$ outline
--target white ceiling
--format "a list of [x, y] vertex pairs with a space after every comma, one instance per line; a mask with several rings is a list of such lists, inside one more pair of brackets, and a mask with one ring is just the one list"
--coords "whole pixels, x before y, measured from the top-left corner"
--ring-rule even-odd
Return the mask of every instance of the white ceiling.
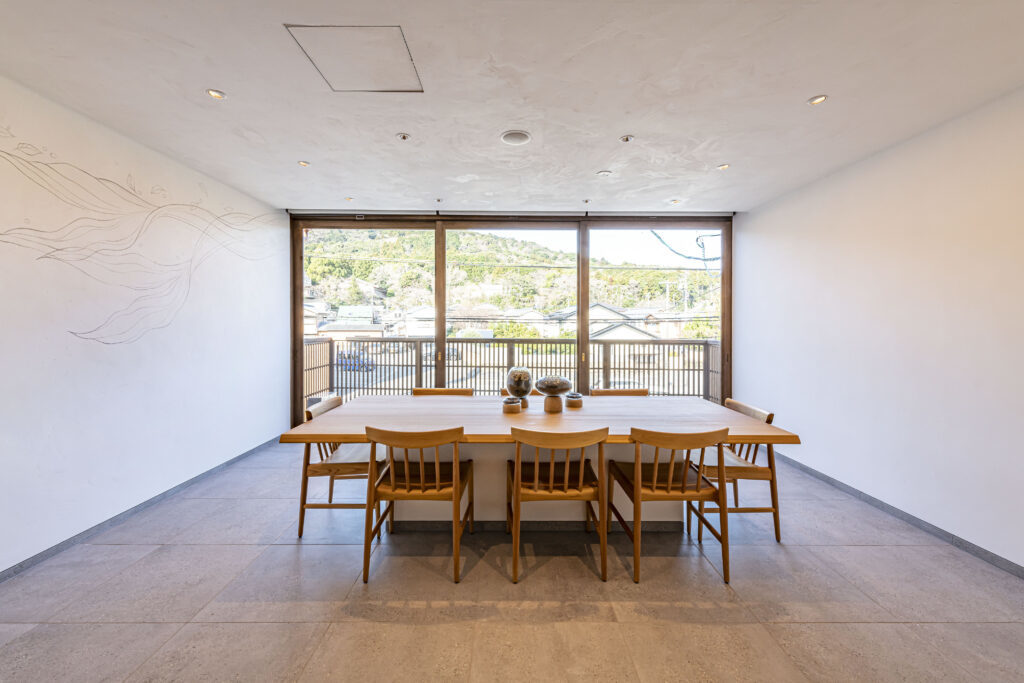
[[[232, 0], [180, 3], [145, 0], [3, 0], [0, 67], [7, 75], [199, 170], [279, 207], [298, 209], [496, 211], [729, 211], [746, 209], [1024, 85], [1024, 3], [1019, 0], [663, 0]], [[333, 92], [283, 25], [401, 26], [424, 92]], [[526, 129], [534, 140], [521, 148], [501, 144], [498, 136], [507, 129]], [[818, 92], [831, 95], [827, 103], [813, 108], [804, 102]], [[204, 95], [207, 88], [222, 89], [229, 97], [217, 102]], [[625, 133], [636, 135], [630, 144], [618, 142]]]

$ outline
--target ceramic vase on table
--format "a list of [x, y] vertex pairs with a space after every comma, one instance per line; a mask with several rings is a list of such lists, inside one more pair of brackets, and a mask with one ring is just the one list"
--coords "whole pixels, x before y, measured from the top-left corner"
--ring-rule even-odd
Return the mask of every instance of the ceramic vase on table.
[[562, 395], [571, 390], [572, 384], [569, 379], [561, 376], [545, 376], [536, 381], [536, 388], [541, 394], [545, 395], [544, 410], [550, 413], [562, 412], [563, 408], [563, 402]]
[[522, 410], [528, 408], [528, 397], [533, 388], [534, 384], [532, 373], [526, 367], [518, 366], [510, 369], [506, 377], [506, 387], [511, 397], [520, 398]]

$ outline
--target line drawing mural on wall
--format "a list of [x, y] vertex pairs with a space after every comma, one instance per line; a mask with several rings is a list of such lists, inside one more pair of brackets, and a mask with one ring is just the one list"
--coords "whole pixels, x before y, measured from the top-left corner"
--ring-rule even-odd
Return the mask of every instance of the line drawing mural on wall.
[[76, 217], [57, 221], [50, 227], [35, 227], [41, 220], [27, 216], [24, 226], [9, 228], [0, 225], [0, 242], [39, 252], [38, 259], [54, 260], [76, 269], [98, 282], [127, 290], [133, 298], [127, 305], [112, 311], [90, 329], [68, 331], [77, 337], [106, 345], [136, 342], [149, 332], [169, 326], [187, 301], [195, 271], [218, 251], [251, 261], [263, 260], [274, 253], [268, 241], [271, 214], [255, 215], [232, 211], [217, 214], [195, 203], [170, 203], [166, 189], [155, 184], [148, 199], [140, 195], [129, 175], [126, 185], [97, 176], [71, 163], [35, 160], [24, 153], [31, 150], [36, 157], [39, 148], [22, 141], [12, 152], [0, 150], [0, 166], [9, 165], [28, 183], [33, 183], [57, 200]]

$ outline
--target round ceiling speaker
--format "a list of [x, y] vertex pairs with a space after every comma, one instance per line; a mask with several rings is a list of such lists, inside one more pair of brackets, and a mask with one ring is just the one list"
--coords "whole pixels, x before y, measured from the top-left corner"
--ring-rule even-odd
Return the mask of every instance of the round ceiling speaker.
[[528, 132], [521, 130], [510, 130], [501, 134], [501, 141], [508, 145], [517, 146], [524, 145], [530, 142], [532, 138]]

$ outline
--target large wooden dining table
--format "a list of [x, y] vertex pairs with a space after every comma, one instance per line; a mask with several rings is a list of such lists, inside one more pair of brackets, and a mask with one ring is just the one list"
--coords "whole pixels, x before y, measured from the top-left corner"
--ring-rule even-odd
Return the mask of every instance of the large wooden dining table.
[[[584, 397], [582, 408], [565, 408], [561, 413], [545, 413], [542, 397], [532, 397], [529, 408], [517, 414], [504, 414], [499, 396], [415, 396], [361, 396], [281, 435], [281, 443], [366, 443], [366, 426], [403, 431], [429, 431], [462, 426], [464, 431], [459, 458], [473, 458], [476, 493], [476, 520], [505, 520], [505, 462], [513, 456], [511, 427], [542, 431], [567, 432], [609, 427], [607, 458], [632, 461], [633, 449], [627, 446], [631, 427], [667, 432], [697, 432], [729, 428], [729, 443], [800, 444], [798, 435], [700, 398], [681, 396], [625, 397], [612, 396]], [[524, 519], [545, 520], [583, 520], [583, 507], [545, 501], [524, 508]], [[410, 501], [396, 507], [396, 520], [450, 520], [450, 505]], [[663, 503], [644, 510], [645, 519], [681, 520], [681, 504]]]

